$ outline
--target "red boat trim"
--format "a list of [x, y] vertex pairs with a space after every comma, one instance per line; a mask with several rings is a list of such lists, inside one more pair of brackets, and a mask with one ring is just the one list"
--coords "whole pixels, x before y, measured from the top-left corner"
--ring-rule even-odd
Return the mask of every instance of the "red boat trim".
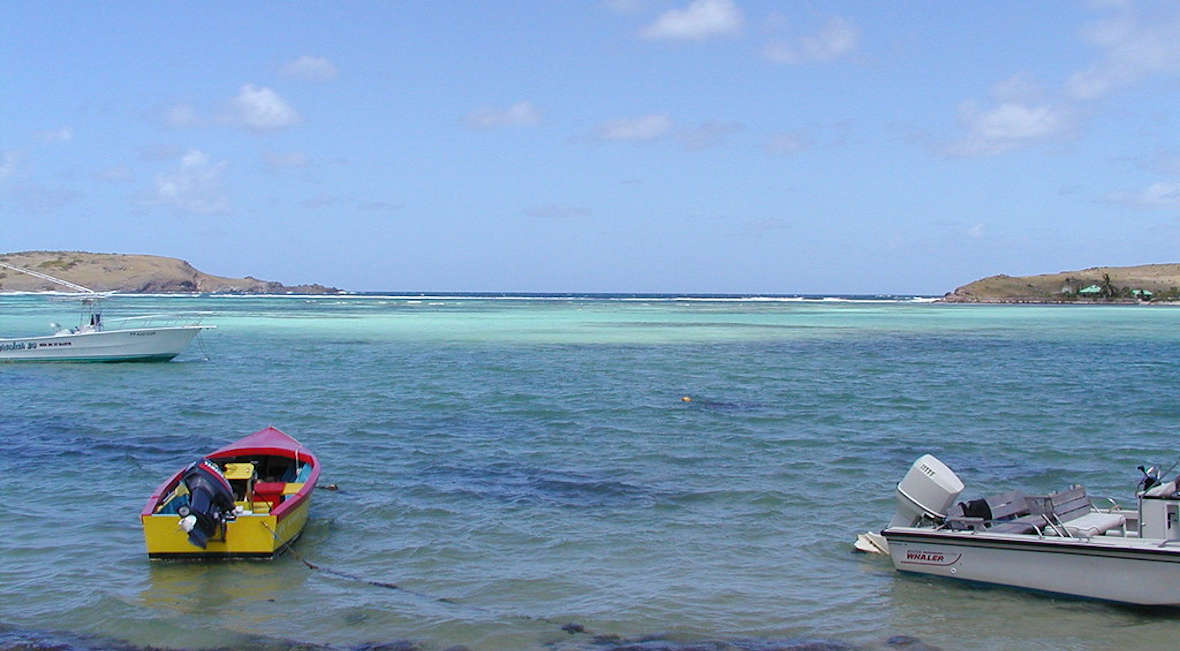
[[[320, 466], [314, 454], [295, 439], [274, 427], [270, 426], [227, 445], [209, 454], [204, 458], [211, 459], [251, 455], [264, 455], [284, 457], [311, 464], [312, 468], [311, 473], [300, 489], [273, 509], [270, 514], [280, 521], [306, 501], [314, 490], [320, 474]], [[161, 499], [174, 489], [187, 465], [158, 486], [148, 500], [141, 512], [141, 516], [152, 516]], [[184, 554], [185, 558], [193, 555]]]

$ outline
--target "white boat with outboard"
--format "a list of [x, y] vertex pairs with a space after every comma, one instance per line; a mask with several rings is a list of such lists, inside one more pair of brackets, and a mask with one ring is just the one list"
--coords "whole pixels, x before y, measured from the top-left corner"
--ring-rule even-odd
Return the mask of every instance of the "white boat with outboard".
[[879, 533], [860, 534], [855, 543], [857, 550], [888, 554], [896, 570], [1144, 606], [1180, 606], [1180, 502], [1180, 477], [1165, 482], [1155, 468], [1142, 471], [1134, 506], [1126, 509], [1110, 498], [1094, 498], [1079, 484], [1048, 495], [1029, 495], [1015, 491], [959, 502], [965, 484], [945, 465], [929, 453], [916, 460], [896, 489], [896, 511], [889, 525]]
[[133, 317], [116, 321], [113, 326], [104, 321], [98, 304], [105, 299], [113, 294], [96, 292], [85, 287], [44, 274], [5, 263], [0, 263], [2, 267], [57, 282], [80, 293], [63, 295], [61, 299], [81, 301], [82, 316], [78, 327], [62, 328], [54, 324], [55, 332], [50, 335], [14, 338], [0, 338], [0, 362], [19, 361], [87, 361], [104, 362], [127, 361], [167, 361], [179, 355], [202, 330], [216, 327], [190, 323], [152, 325], [152, 320], [158, 321], [166, 317]]

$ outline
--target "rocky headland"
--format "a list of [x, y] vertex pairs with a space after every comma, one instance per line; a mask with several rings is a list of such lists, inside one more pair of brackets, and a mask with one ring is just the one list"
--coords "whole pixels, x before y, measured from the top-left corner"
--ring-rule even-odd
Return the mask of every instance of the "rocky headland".
[[[210, 275], [196, 269], [184, 260], [151, 255], [117, 254], [64, 251], [27, 251], [0, 255], [0, 262], [48, 275], [97, 291], [127, 293], [226, 293], [249, 294], [326, 294], [345, 293], [339, 289], [316, 284], [290, 285], [250, 277], [234, 278]], [[0, 292], [33, 292], [70, 291], [65, 287], [28, 274], [0, 267]]]
[[1026, 276], [996, 275], [977, 280], [945, 294], [941, 301], [958, 303], [1111, 303], [1170, 302], [1180, 300], [1180, 264], [1170, 263], [1120, 267], [1093, 267], [1081, 270]]

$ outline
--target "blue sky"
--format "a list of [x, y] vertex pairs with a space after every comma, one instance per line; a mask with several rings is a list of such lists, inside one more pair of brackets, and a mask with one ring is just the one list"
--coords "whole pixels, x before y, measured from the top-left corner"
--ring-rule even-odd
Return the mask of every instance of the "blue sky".
[[984, 275], [1045, 273], [1091, 266], [1180, 262], [1180, 5], [1167, 2], [775, 2], [756, 0], [609, 0], [521, 2], [8, 3], [0, 32], [0, 250], [59, 249], [173, 255], [213, 274], [334, 285], [355, 290], [832, 293], [941, 293]]

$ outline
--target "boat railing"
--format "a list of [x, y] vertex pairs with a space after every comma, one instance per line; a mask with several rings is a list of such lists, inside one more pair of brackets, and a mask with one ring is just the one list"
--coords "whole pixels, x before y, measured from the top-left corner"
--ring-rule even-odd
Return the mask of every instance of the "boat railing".
[[[1116, 529], [1126, 536], [1127, 528], [1128, 512], [1123, 512], [1118, 502], [1111, 498], [1102, 496], [1088, 496], [1082, 486], [1074, 486], [1069, 489], [1045, 496], [1019, 495], [1019, 501], [1008, 494], [996, 502], [1020, 503], [1024, 506], [1008, 508], [1003, 517], [989, 519], [959, 515], [948, 516], [936, 525], [936, 529], [948, 529], [962, 531], [1036, 535], [1037, 537], [1054, 536], [1061, 538], [1079, 538], [1086, 539]], [[1107, 502], [1109, 506], [1097, 507], [1096, 502]]]
[[108, 318], [104, 317], [103, 322], [104, 328], [109, 330], [114, 329], [161, 327], [168, 327], [190, 325], [200, 325], [205, 315], [197, 314], [153, 314], [137, 316]]
[[[1092, 508], [1099, 511], [1112, 512], [1122, 511], [1120, 503], [1112, 497], [1104, 496], [1090, 496]], [[1104, 502], [1109, 504], [1109, 506], [1098, 506], [1096, 502]]]

